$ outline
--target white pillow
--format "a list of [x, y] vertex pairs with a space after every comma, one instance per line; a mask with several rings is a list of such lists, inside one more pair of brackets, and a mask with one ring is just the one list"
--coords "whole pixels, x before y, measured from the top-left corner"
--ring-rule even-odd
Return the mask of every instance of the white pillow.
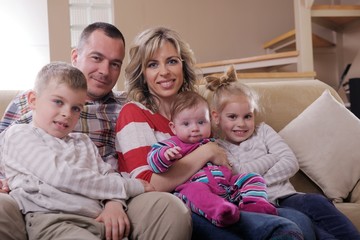
[[336, 202], [342, 202], [349, 194], [356, 184], [360, 177], [360, 120], [333, 97], [327, 89], [326, 91], [297, 117], [285, 127], [279, 133], [284, 139], [294, 152], [299, 161], [300, 169], [322, 189], [325, 195]]

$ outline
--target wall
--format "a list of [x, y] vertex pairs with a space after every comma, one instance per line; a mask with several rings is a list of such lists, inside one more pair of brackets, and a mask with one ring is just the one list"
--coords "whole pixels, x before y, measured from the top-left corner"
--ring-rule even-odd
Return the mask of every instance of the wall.
[[[293, 1], [289, 0], [273, 0], [269, 1], [259, 0], [228, 0], [224, 1], [212, 0], [184, 0], [180, 1], [158, 0], [115, 0], [115, 23], [121, 30], [124, 34], [127, 42], [127, 49], [129, 49], [132, 40], [137, 33], [149, 27], [161, 25], [172, 28], [179, 32], [183, 37], [191, 46], [196, 56], [197, 62], [205, 62], [228, 59], [247, 57], [264, 54], [266, 52], [262, 48], [262, 44], [275, 37], [294, 28], [293, 7]], [[123, 88], [123, 73], [119, 84], [119, 88]]]

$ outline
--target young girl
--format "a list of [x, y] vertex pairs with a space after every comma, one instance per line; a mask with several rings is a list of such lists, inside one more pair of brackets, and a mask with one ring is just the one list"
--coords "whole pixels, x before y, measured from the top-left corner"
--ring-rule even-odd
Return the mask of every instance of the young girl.
[[[233, 175], [230, 169], [224, 166], [219, 166], [208, 162], [204, 167], [197, 172], [188, 180], [183, 184], [179, 185], [175, 190], [175, 194], [186, 203], [192, 211], [206, 218], [217, 226], [222, 227], [236, 223], [239, 219], [240, 215], [240, 211], [246, 211], [272, 214], [277, 215], [276, 208], [267, 201], [266, 185], [263, 178], [259, 174], [253, 173], [244, 173]], [[193, 91], [186, 91], [178, 94], [175, 98], [170, 111], [170, 121], [169, 125], [174, 135], [170, 138], [153, 144], [147, 159], [150, 167], [154, 172], [159, 173], [167, 172], [174, 163], [200, 146], [214, 140], [210, 138], [211, 132], [210, 112], [208, 102], [200, 95]]]
[[255, 124], [255, 116], [259, 109], [256, 93], [246, 85], [237, 81], [235, 70], [231, 66], [222, 78], [210, 77], [207, 78], [207, 89], [213, 91], [212, 106], [212, 113], [213, 121], [217, 127], [219, 139], [218, 142], [227, 151], [228, 159], [233, 164], [233, 169], [236, 173], [247, 172], [256, 172], [262, 175], [267, 183], [269, 200], [280, 207], [293, 208], [307, 215], [313, 222], [318, 239], [360, 239], [359, 233], [348, 218], [338, 210], [330, 201], [320, 194], [301, 193], [297, 193], [289, 180], [299, 169], [297, 160], [293, 152], [283, 140], [278, 133], [265, 123]]

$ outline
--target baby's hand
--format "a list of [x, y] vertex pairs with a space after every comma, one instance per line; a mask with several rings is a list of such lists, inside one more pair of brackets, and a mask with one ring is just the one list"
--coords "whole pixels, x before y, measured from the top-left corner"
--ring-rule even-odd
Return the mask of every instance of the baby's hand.
[[166, 150], [164, 154], [165, 158], [169, 161], [178, 159], [182, 158], [182, 156], [179, 151], [182, 149], [178, 146], [176, 146], [171, 148], [170, 148]]
[[143, 185], [146, 193], [147, 192], [155, 191], [155, 189], [153, 185], [152, 185], [148, 182], [144, 180], [140, 179], [138, 179]]

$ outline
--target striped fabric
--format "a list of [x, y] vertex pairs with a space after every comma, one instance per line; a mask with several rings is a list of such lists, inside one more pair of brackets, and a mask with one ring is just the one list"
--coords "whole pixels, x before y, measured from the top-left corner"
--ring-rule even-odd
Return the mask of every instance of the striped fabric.
[[[88, 102], [80, 116], [80, 119], [73, 132], [80, 132], [88, 135], [98, 148], [100, 154], [105, 162], [111, 164], [114, 169], [118, 169], [117, 162], [117, 157], [115, 149], [115, 130], [114, 132], [117, 117], [122, 106], [126, 100], [126, 94], [123, 92], [112, 92], [108, 95], [99, 101]], [[0, 133], [1, 133], [9, 126], [13, 124], [24, 123], [30, 123], [32, 120], [32, 113], [27, 100], [28, 90], [17, 95], [9, 105], [0, 123]], [[2, 135], [0, 134], [0, 139]]]
[[78, 133], [72, 133], [67, 137], [61, 139], [53, 137], [41, 129], [34, 127], [30, 124], [17, 124], [10, 127], [4, 134], [4, 147], [1, 155], [5, 165], [5, 171], [11, 190], [11, 194], [16, 200], [24, 214], [28, 212], [66, 212], [91, 217], [97, 217], [102, 209], [101, 200], [115, 199], [121, 201], [125, 207], [125, 200], [144, 192], [144, 187], [139, 181], [123, 177], [112, 169], [111, 165], [104, 162], [100, 156], [96, 147], [87, 135]]

